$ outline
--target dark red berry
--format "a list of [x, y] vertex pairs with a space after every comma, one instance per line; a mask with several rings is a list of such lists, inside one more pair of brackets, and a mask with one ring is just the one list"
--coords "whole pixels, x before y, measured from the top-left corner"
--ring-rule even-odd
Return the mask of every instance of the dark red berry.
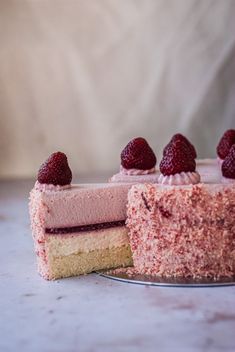
[[56, 152], [52, 154], [51, 154], [49, 158], [42, 164], [38, 172], [38, 177], [37, 179], [39, 183], [44, 184], [49, 184], [58, 185], [62, 186], [70, 184], [72, 179], [72, 173], [70, 168], [68, 164], [67, 156], [64, 153], [60, 152]]
[[228, 154], [224, 160], [222, 164], [222, 173], [224, 177], [232, 179], [235, 179], [235, 143], [230, 149], [230, 150]]
[[235, 130], [231, 129], [226, 131], [220, 140], [220, 141], [217, 147], [217, 154], [220, 158], [224, 160], [228, 154], [230, 150], [230, 149], [235, 143]]
[[188, 151], [188, 146], [183, 143], [179, 141], [177, 141], [168, 146], [168, 147], [164, 154], [160, 164], [160, 170], [163, 175], [166, 176], [172, 175], [183, 172], [194, 172], [196, 169], [196, 164], [195, 160], [192, 156]]
[[156, 164], [157, 160], [155, 155], [153, 151], [147, 142], [144, 138], [139, 137], [130, 141], [121, 153], [121, 164], [124, 168], [128, 169], [132, 169], [132, 168], [136, 169], [147, 170], [153, 168]]
[[197, 157], [197, 153], [195, 148], [191, 142], [183, 135], [179, 133], [174, 135], [173, 136], [170, 141], [166, 146], [163, 151], [163, 154], [164, 156], [167, 151], [168, 147], [172, 144], [180, 142], [182, 144], [186, 144], [184, 145], [188, 148], [188, 152], [193, 159], [196, 159]]

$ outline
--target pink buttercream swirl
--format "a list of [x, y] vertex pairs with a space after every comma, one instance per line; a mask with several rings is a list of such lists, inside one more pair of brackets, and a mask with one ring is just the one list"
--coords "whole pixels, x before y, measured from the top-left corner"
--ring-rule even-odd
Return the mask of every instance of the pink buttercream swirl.
[[155, 167], [154, 167], [150, 169], [145, 170], [137, 169], [128, 169], [124, 168], [121, 164], [120, 166], [120, 174], [125, 175], [131, 176], [142, 175], [146, 175], [151, 174], [155, 172]]
[[184, 172], [178, 173], [174, 175], [165, 176], [162, 174], [159, 175], [158, 182], [159, 184], [168, 185], [185, 185], [196, 184], [200, 182], [200, 177], [199, 173], [195, 171], [196, 172]]
[[49, 191], [60, 191], [68, 189], [71, 187], [71, 184], [65, 185], [64, 186], [49, 184], [42, 184], [37, 181], [36, 182], [34, 188], [35, 189], [42, 192]]

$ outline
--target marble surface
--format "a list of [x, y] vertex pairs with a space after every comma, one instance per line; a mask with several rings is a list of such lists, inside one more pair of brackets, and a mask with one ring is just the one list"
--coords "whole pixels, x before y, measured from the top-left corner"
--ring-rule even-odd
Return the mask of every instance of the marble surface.
[[235, 348], [234, 334], [235, 330], [235, 287], [199, 288], [171, 288], [140, 286], [122, 283], [99, 277], [95, 274], [51, 282], [45, 281], [37, 275], [32, 241], [29, 226], [27, 203], [28, 192], [32, 185], [32, 181], [1, 181], [0, 186], [0, 299], [0, 351], [6, 352], [18, 350], [26, 352], [39, 351], [58, 352], [97, 351], [168, 351], [233, 352]]

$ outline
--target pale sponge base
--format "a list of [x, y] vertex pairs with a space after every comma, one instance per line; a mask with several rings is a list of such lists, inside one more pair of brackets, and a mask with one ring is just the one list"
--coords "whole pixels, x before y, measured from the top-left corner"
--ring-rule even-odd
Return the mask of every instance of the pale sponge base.
[[91, 272], [97, 270], [106, 269], [129, 266], [132, 265], [132, 255], [129, 243], [128, 231], [125, 225], [96, 231], [89, 231], [78, 234], [57, 235], [45, 234], [44, 237], [44, 250], [39, 252], [38, 259], [38, 269], [40, 274], [45, 278], [50, 280], [90, 273]]
[[132, 260], [132, 256], [131, 251], [129, 245], [123, 245], [120, 247], [116, 247], [98, 250], [94, 250], [90, 252], [86, 253], [82, 253], [74, 254], [66, 256], [55, 257], [51, 257], [49, 261], [49, 272], [46, 278], [50, 280], [85, 274], [89, 273], [96, 270], [106, 269], [129, 266], [133, 265]]

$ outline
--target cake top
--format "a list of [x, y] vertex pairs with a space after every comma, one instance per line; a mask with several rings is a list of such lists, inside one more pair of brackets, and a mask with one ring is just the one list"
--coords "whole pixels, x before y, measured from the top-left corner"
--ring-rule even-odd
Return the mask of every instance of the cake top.
[[123, 168], [128, 169], [133, 169], [146, 170], [154, 168], [156, 164], [157, 160], [155, 155], [153, 151], [146, 140], [141, 137], [137, 137], [139, 138], [135, 138], [128, 143], [121, 153], [121, 164]]
[[63, 186], [71, 184], [72, 178], [72, 173], [70, 168], [68, 164], [67, 156], [64, 153], [60, 152], [56, 152], [52, 154], [51, 154], [47, 160], [43, 163], [39, 169], [37, 181], [41, 184], [45, 184], [57, 186]]
[[[196, 161], [197, 153], [195, 147], [186, 137], [179, 133], [175, 134], [163, 150], [163, 157], [161, 161], [159, 170], [155, 169], [157, 159], [152, 149], [148, 143], [144, 138], [140, 137], [135, 138], [128, 143], [121, 153], [121, 161], [120, 172], [109, 180], [110, 182], [133, 183], [156, 183], [166, 185], [185, 185], [196, 184], [200, 182], [206, 183], [205, 178], [212, 184], [212, 174], [214, 175], [215, 183], [235, 183], [235, 130], [229, 130], [224, 133], [217, 147], [217, 152], [220, 159], [225, 158], [216, 163], [215, 159], [215, 169], [212, 173], [211, 164], [206, 166], [210, 172], [202, 175], [202, 167], [198, 160]], [[68, 163], [67, 156], [63, 153], [59, 151], [50, 155], [48, 159], [43, 163], [39, 169], [35, 189], [42, 191], [58, 191], [67, 189], [71, 187], [72, 173]], [[210, 163], [214, 164], [212, 159]]]
[[217, 155], [218, 155], [220, 159], [224, 160], [228, 154], [231, 148], [235, 143], [235, 131], [234, 129], [230, 129], [225, 132], [220, 140], [218, 145], [217, 148]]

